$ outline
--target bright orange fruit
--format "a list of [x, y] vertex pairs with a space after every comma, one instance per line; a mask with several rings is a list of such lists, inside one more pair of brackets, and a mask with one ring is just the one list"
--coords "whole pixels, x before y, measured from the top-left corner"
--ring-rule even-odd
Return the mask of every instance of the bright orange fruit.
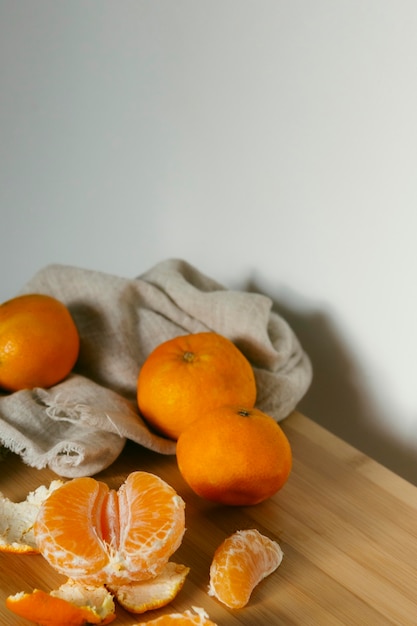
[[69, 311], [65, 305], [51, 296], [38, 294], [29, 294], [14, 298], [0, 305], [0, 387], [8, 391], [15, 391], [27, 388], [42, 387], [49, 387], [63, 380], [71, 371], [78, 357], [80, 340], [77, 329]]
[[214, 332], [204, 332], [176, 337], [159, 345], [147, 358], [140, 371], [137, 383], [137, 399], [140, 412], [150, 425], [165, 436], [176, 440], [186, 427], [197, 418], [205, 416], [209, 410], [221, 405], [240, 403], [249, 407], [254, 406], [256, 399], [256, 384], [253, 370], [248, 360], [232, 341]]
[[176, 448], [178, 467], [184, 479], [197, 494], [207, 499], [228, 505], [254, 505], [272, 496], [285, 484], [291, 471], [292, 463], [292, 453], [290, 444], [283, 430], [273, 418], [256, 408], [249, 409], [236, 406], [222, 406], [207, 412], [204, 417], [193, 422], [179, 437]]
[[261, 580], [275, 571], [282, 561], [283, 553], [278, 543], [263, 535], [256, 529], [238, 531], [226, 539], [217, 549], [214, 554], [210, 570], [209, 595], [213, 596], [230, 608], [236, 609], [244, 607], [248, 602], [252, 592]]
[[201, 608], [193, 607], [193, 611], [187, 610], [182, 613], [172, 613], [158, 617], [149, 621], [137, 623], [131, 626], [216, 626], [216, 624], [209, 619], [207, 613]]
[[99, 624], [103, 626], [110, 623], [116, 618], [115, 605], [112, 596], [104, 586], [98, 587], [85, 587], [73, 581], [68, 581], [57, 589], [48, 593], [42, 590], [36, 589], [30, 593], [21, 592], [7, 598], [6, 603], [7, 608], [19, 616], [37, 623], [41, 626], [83, 626], [89, 624]]
[[54, 568], [66, 576], [87, 584], [119, 584], [150, 579], [161, 572], [171, 556], [181, 543], [185, 528], [184, 502], [171, 486], [155, 475], [139, 471], [130, 474], [118, 491], [112, 490], [104, 483], [89, 477], [75, 478], [53, 492], [41, 506], [34, 528], [35, 536], [40, 552]]

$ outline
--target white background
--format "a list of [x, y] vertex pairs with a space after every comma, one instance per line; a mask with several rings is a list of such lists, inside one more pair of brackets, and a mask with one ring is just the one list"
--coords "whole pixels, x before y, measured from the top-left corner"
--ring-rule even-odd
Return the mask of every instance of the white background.
[[168, 257], [182, 257], [229, 288], [257, 289], [272, 296], [277, 308], [293, 326], [313, 362], [315, 379], [300, 409], [412, 481], [417, 482], [417, 427], [416, 369], [417, 317], [415, 246], [417, 219], [417, 3], [413, 0], [174, 0], [0, 0], [0, 300], [11, 298], [38, 269], [50, 263], [65, 263], [132, 277]]

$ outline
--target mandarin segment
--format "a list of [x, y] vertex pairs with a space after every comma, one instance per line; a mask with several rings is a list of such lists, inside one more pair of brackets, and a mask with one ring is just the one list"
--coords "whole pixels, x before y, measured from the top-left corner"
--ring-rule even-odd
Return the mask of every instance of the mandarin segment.
[[275, 571], [281, 563], [283, 557], [283, 553], [278, 543], [263, 535], [256, 529], [240, 530], [226, 538], [217, 549], [214, 554], [210, 569], [210, 579], [208, 593], [230, 608], [234, 609], [243, 608], [247, 604], [254, 589], [263, 579]]
[[49, 387], [63, 380], [70, 372], [74, 366], [78, 357], [80, 344], [78, 330], [68, 309], [62, 302], [50, 296], [41, 294], [26, 294], [7, 301], [0, 305], [0, 388], [12, 392], [27, 388], [42, 387]]
[[280, 425], [270, 416], [255, 408], [250, 409], [237, 406], [222, 406], [207, 412], [205, 416], [193, 422], [180, 436], [177, 442], [176, 455], [179, 470], [190, 487], [200, 496], [213, 501], [228, 505], [255, 505], [275, 494], [287, 482], [292, 466], [292, 453], [290, 444]]
[[254, 406], [256, 399], [256, 382], [251, 364], [234, 343], [225, 337], [213, 332], [204, 332], [175, 337], [157, 346], [146, 359], [139, 373], [137, 384], [137, 399], [140, 412], [150, 425], [163, 435], [176, 440], [189, 424], [215, 407], [227, 404], [241, 403], [250, 407]]
[[69, 577], [87, 584], [124, 583], [150, 579], [158, 574], [181, 543], [185, 528], [184, 502], [174, 489], [159, 477], [149, 473], [138, 471], [130, 474], [117, 492], [109, 489], [106, 484], [90, 477], [77, 478], [67, 482], [47, 499], [41, 507], [34, 527], [36, 540], [41, 553], [56, 570]]
[[[126, 552], [133, 569], [138, 575], [132, 579], [139, 580], [145, 580], [156, 575], [161, 572], [171, 556], [181, 544], [185, 528], [184, 502], [174, 489], [159, 477], [147, 472], [133, 472], [118, 491], [121, 527], [121, 535], [120, 540]], [[129, 523], [124, 522], [129, 519]]]
[[36, 540], [41, 553], [48, 562], [61, 573], [75, 579], [82, 579], [88, 582], [101, 584], [103, 582], [101, 573], [109, 567], [110, 555], [114, 549], [114, 544], [105, 542], [110, 538], [103, 538], [101, 516], [109, 491], [107, 485], [89, 477], [83, 477], [68, 481], [47, 500], [41, 507], [34, 527]]

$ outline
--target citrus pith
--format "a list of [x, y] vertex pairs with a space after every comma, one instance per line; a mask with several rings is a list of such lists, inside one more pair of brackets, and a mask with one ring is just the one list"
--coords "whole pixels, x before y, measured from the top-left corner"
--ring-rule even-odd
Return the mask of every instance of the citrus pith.
[[214, 622], [210, 620], [205, 610], [199, 607], [192, 607], [194, 610], [187, 610], [181, 613], [170, 613], [156, 618], [149, 621], [134, 624], [131, 626], [217, 626]]
[[103, 626], [112, 622], [116, 617], [114, 600], [104, 586], [98, 587], [85, 587], [73, 581], [68, 581], [49, 593], [39, 589], [35, 589], [30, 593], [20, 592], [6, 599], [6, 605], [9, 610], [21, 617], [32, 621], [41, 626], [85, 626], [94, 624]]

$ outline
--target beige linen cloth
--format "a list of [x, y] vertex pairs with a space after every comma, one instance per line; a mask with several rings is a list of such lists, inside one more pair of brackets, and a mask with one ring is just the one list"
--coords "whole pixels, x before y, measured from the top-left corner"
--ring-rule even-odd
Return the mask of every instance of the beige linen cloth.
[[169, 259], [160, 263], [135, 279], [129, 279], [81, 268], [62, 265], [50, 265], [38, 272], [22, 289], [21, 293], [37, 292], [52, 295], [67, 305], [79, 330], [81, 342], [79, 359], [68, 379], [48, 389], [38, 388], [0, 395], [0, 443], [21, 456], [26, 464], [38, 468], [48, 466], [59, 475], [69, 477], [92, 475], [109, 466], [119, 455], [128, 439], [163, 454], [175, 454], [175, 443], [153, 433], [139, 415], [136, 403], [136, 382], [141, 365], [147, 356], [158, 344], [177, 335], [205, 331], [215, 331], [231, 339], [249, 359], [254, 369], [258, 391], [257, 406], [279, 421], [293, 410], [310, 385], [312, 374], [310, 361], [287, 322], [271, 310], [272, 301], [264, 295], [228, 290], [183, 260]]

